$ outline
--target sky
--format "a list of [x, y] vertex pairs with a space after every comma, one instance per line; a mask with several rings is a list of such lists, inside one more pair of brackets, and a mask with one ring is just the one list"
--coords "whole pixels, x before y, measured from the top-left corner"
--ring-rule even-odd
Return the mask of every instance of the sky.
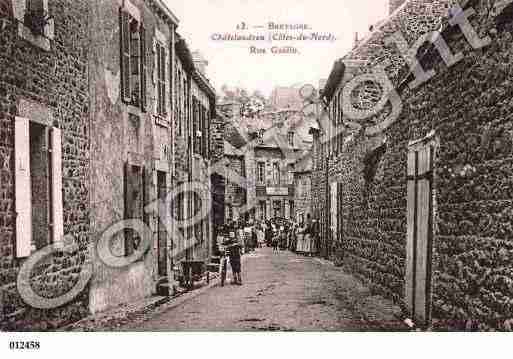
[[[385, 18], [387, 14], [388, 0], [165, 0], [170, 8], [180, 21], [178, 31], [187, 41], [192, 51], [199, 50], [208, 62], [207, 75], [218, 91], [225, 84], [230, 87], [239, 86], [251, 92], [258, 90], [268, 96], [275, 86], [286, 86], [311, 84], [318, 88], [319, 80], [328, 77], [334, 62], [345, 54], [351, 49], [356, 32], [360, 32], [360, 38], [367, 33], [369, 26]], [[216, 41], [212, 39], [213, 34], [261, 34], [268, 36], [268, 22], [288, 24], [307, 24], [310, 28], [306, 33], [317, 32], [325, 34], [333, 33], [336, 41], [274, 41], [270, 42], [250, 41]], [[273, 55], [270, 50], [274, 47], [281, 48], [286, 46], [295, 47], [300, 53]], [[266, 50], [266, 54], [251, 54], [251, 46]], [[244, 22], [248, 30], [237, 31], [237, 25]], [[277, 32], [293, 35], [299, 32], [290, 30]], [[254, 26], [265, 26], [261, 30]]]

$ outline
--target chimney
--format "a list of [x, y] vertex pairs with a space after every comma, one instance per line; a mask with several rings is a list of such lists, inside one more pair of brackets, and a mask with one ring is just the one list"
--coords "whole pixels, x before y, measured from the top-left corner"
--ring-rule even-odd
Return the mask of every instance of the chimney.
[[390, 15], [402, 5], [406, 0], [389, 0], [389, 15]]
[[353, 44], [353, 48], [356, 48], [359, 44], [359, 37], [358, 32], [355, 32], [354, 42]]
[[206, 61], [206, 60], [199, 51], [196, 51], [192, 53], [192, 55], [195, 67], [199, 70], [198, 71], [204, 75], [206, 75], [206, 68], [208, 65], [208, 61]]

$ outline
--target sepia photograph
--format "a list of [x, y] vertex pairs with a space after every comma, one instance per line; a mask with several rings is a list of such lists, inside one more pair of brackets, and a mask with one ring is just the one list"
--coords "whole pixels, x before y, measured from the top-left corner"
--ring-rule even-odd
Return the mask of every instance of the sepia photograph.
[[513, 0], [0, 0], [0, 332], [6, 354], [42, 350], [47, 332], [84, 343], [99, 333], [113, 333], [129, 342], [153, 332], [154, 338], [175, 338], [172, 333], [224, 334], [250, 333], [249, 342], [271, 332], [297, 342], [337, 333], [330, 341], [349, 340], [356, 332], [363, 341], [377, 334], [410, 335], [513, 332]]

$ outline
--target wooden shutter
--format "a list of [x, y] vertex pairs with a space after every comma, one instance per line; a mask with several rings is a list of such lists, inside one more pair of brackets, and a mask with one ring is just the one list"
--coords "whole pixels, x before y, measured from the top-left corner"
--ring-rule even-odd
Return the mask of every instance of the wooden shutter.
[[[133, 200], [132, 199], [132, 192], [131, 188], [132, 188], [131, 178], [130, 173], [131, 175], [131, 166], [126, 162], [124, 168], [124, 219], [131, 219], [131, 208]], [[133, 245], [132, 234], [130, 230], [125, 230], [124, 237], [124, 244], [125, 248], [124, 251], [126, 256], [133, 254]]]
[[121, 65], [121, 89], [123, 101], [129, 103], [131, 102], [131, 83], [130, 78], [131, 74], [130, 63], [130, 16], [123, 8], [121, 8], [119, 18], [120, 16], [120, 47], [121, 57], [120, 61]]
[[331, 196], [331, 200], [330, 204], [331, 210], [331, 220], [332, 240], [336, 240], [337, 236], [338, 228], [337, 229], [338, 219], [338, 215], [337, 211], [338, 207], [338, 183], [334, 182], [336, 183], [331, 183], [331, 190], [330, 188]]
[[338, 182], [340, 183], [337, 183], [337, 218], [338, 216], [337, 223], [337, 240], [341, 241], [342, 240], [343, 230], [343, 216], [342, 205], [343, 201], [342, 200], [343, 196], [342, 189], [342, 183]]
[[32, 237], [32, 208], [30, 166], [30, 150], [29, 127], [29, 120], [24, 118], [17, 117], [15, 123], [15, 199], [16, 221], [16, 254], [18, 258], [28, 257], [31, 253]]
[[62, 184], [62, 147], [61, 130], [57, 128], [52, 128], [50, 133], [51, 139], [51, 195], [52, 225], [53, 243], [62, 242], [64, 237], [63, 218], [63, 207]]
[[155, 44], [156, 68], [156, 75], [157, 105], [157, 114], [161, 114], [162, 112], [162, 105], [161, 107], [162, 100], [161, 96], [160, 77], [160, 69], [161, 65], [160, 63], [161, 59], [160, 52], [160, 45], [157, 41]]
[[432, 164], [433, 148], [432, 144], [427, 144], [421, 147], [411, 150], [408, 155], [408, 166], [407, 233], [407, 251], [405, 289], [405, 297], [408, 307], [414, 315], [415, 319], [423, 324], [427, 322], [429, 316], [430, 298], [432, 235]]
[[[142, 220], [147, 224], [149, 219], [144, 212], [144, 205], [146, 196], [145, 189], [146, 176], [144, 167], [135, 166], [126, 163], [124, 172], [125, 184], [125, 219], [137, 219]], [[136, 248], [136, 242], [141, 242], [140, 234], [131, 230], [127, 230], [125, 233], [125, 255], [129, 256], [133, 254]]]
[[167, 57], [166, 50], [166, 49], [163, 45], [161, 48], [161, 72], [162, 94], [162, 114], [166, 115], [167, 113], [167, 108], [166, 103], [167, 105], [166, 96], [166, 55]]
[[147, 86], [146, 81], [147, 61], [146, 38], [146, 34], [144, 26], [141, 23], [140, 30], [140, 35], [139, 33], [140, 39], [140, 80], [141, 84], [140, 88], [141, 94], [140, 92], [141, 102], [141, 110], [146, 113], [147, 99]]

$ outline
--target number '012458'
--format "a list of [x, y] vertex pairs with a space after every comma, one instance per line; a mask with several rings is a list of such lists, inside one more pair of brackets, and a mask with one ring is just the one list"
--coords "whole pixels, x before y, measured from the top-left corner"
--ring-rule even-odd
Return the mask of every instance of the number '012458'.
[[40, 342], [38, 341], [10, 341], [9, 344], [9, 348], [12, 350], [36, 350], [40, 349]]

